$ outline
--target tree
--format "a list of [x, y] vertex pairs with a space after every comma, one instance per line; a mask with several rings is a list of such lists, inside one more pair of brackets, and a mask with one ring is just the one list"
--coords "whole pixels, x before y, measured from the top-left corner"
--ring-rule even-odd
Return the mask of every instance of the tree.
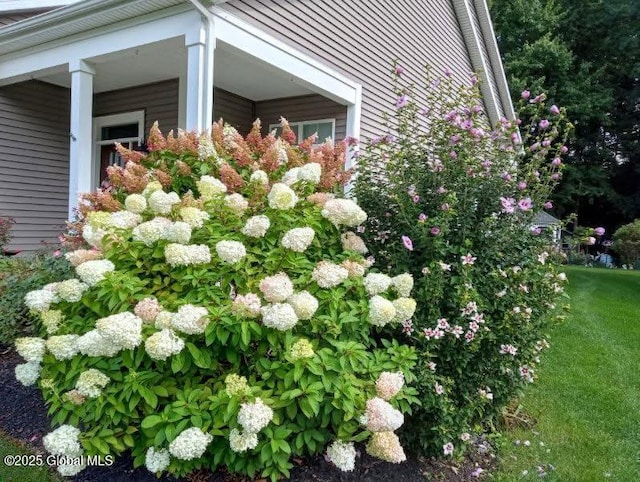
[[554, 198], [559, 216], [576, 211], [582, 224], [608, 224], [611, 229], [640, 215], [640, 193], [634, 188], [640, 180], [640, 147], [637, 141], [640, 123], [640, 61], [640, 43], [636, 30], [640, 13], [640, 4], [631, 0], [616, 0], [585, 2], [581, 0], [492, 0], [491, 9], [498, 40], [514, 99], [526, 87], [536, 91], [545, 91], [552, 102], [565, 107], [576, 128], [570, 146], [569, 168]]

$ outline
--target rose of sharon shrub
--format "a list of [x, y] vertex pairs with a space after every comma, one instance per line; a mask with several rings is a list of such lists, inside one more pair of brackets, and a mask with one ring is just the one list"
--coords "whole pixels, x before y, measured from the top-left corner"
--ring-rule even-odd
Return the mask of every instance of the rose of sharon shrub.
[[[368, 273], [363, 282], [372, 299], [371, 316], [382, 324], [394, 318], [397, 339], [410, 342], [420, 351], [417, 385], [422, 405], [409, 419], [410, 430], [398, 432], [415, 450], [431, 455], [449, 455], [462, 448], [473, 427], [492, 419], [527, 384], [534, 380], [539, 351], [547, 346], [544, 332], [557, 314], [556, 305], [565, 279], [552, 261], [553, 246], [545, 234], [532, 229], [535, 212], [552, 207], [548, 198], [562, 171], [561, 155], [567, 151], [561, 137], [568, 126], [563, 111], [546, 105], [543, 96], [523, 100], [520, 106], [534, 122], [518, 130], [518, 123], [503, 119], [494, 130], [485, 118], [475, 76], [467, 86], [457, 87], [452, 76], [427, 74], [422, 106], [411, 100], [418, 98], [396, 70], [397, 112], [388, 135], [373, 139], [359, 158], [356, 197], [370, 216], [358, 232], [380, 265], [411, 273], [414, 279], [401, 275], [390, 279], [398, 298], [391, 303], [376, 294], [390, 285], [388, 276]], [[395, 437], [377, 434], [369, 445], [374, 454], [381, 444], [394, 444]], [[413, 296], [423, 303], [403, 299], [413, 287]]]
[[[352, 470], [355, 458], [352, 442], [367, 441], [372, 435], [362, 417], [393, 435], [416, 400], [411, 371], [416, 361], [414, 349], [387, 338], [379, 326], [398, 324], [412, 312], [411, 276], [376, 283], [374, 298], [363, 277], [370, 264], [363, 258], [364, 242], [346, 233], [367, 218], [354, 201], [341, 200], [330, 194], [349, 178], [341, 169], [345, 147], [325, 144], [315, 149], [313, 137], [294, 147], [294, 136], [285, 121], [282, 138], [261, 137], [258, 122], [246, 139], [220, 121], [209, 134], [162, 137], [156, 126], [149, 135], [147, 155], [119, 148], [127, 163], [125, 168], [109, 167], [110, 189], [84, 196], [79, 220], [67, 236], [78, 278], [55, 283], [28, 294], [25, 303], [42, 318], [41, 336], [18, 340], [18, 349], [27, 362], [16, 369], [16, 377], [25, 384], [39, 383], [55, 424], [67, 427], [74, 454], [116, 454], [131, 449], [136, 467], [145, 464], [150, 471], [182, 475], [204, 467], [275, 479], [289, 473], [292, 458], [318, 453], [331, 443], [333, 458], [343, 470]], [[394, 446], [391, 454], [377, 441], [372, 452], [397, 463], [405, 459], [401, 447]], [[374, 414], [371, 403], [381, 405]], [[381, 304], [381, 314], [371, 307]]]

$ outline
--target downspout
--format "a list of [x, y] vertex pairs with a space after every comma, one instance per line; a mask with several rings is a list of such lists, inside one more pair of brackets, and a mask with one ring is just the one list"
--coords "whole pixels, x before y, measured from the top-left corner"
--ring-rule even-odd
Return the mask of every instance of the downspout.
[[[207, 23], [207, 39], [205, 51], [207, 66], [207, 70], [209, 70], [209, 63], [214, 61], [215, 42], [216, 43], [214, 27], [215, 23], [215, 19], [213, 13], [209, 10], [198, 0], [189, 0], [192, 5], [198, 10]], [[207, 86], [205, 99], [211, 98], [211, 112], [207, 112], [207, 116], [208, 120], [206, 125], [211, 126], [214, 120], [213, 115], [213, 94], [213, 77], [210, 80], [210, 85]], [[211, 70], [213, 70], [213, 66], [211, 66]], [[209, 105], [208, 100], [206, 104]]]

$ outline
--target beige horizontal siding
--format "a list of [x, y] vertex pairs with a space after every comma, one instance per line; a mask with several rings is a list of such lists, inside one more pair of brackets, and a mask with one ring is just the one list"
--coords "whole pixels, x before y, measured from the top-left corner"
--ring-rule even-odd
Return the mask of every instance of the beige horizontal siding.
[[[452, 70], [458, 83], [466, 82], [472, 68], [451, 2], [439, 0], [354, 0], [347, 2], [335, 0], [232, 0], [221, 5], [222, 8], [342, 73], [363, 85], [363, 100], [361, 126], [363, 137], [372, 137], [379, 134], [383, 128], [383, 111], [392, 111], [395, 100], [390, 74], [392, 61], [397, 58], [406, 70], [405, 80], [419, 84], [423, 77], [424, 66], [428, 64], [441, 73], [447, 68]], [[418, 92], [416, 101], [426, 103], [425, 96]]]
[[69, 141], [69, 90], [39, 81], [29, 81], [0, 88], [0, 216], [12, 216], [16, 221], [10, 248], [31, 251], [44, 247], [43, 242], [55, 243], [59, 234], [63, 231], [67, 216], [69, 171], [68, 163]]
[[145, 110], [145, 137], [154, 122], [158, 121], [160, 129], [165, 133], [171, 130], [177, 131], [178, 123], [178, 110], [179, 82], [177, 78], [171, 80], [100, 93], [94, 95], [93, 116], [97, 117], [141, 110]]
[[261, 121], [265, 134], [270, 124], [276, 124], [280, 122], [280, 117], [284, 117], [290, 122], [298, 122], [325, 119], [335, 119], [335, 141], [342, 140], [346, 135], [346, 107], [319, 95], [310, 95], [256, 102], [256, 115]]
[[214, 92], [214, 103], [213, 110], [214, 122], [223, 117], [224, 122], [234, 126], [242, 135], [246, 135], [250, 131], [255, 115], [255, 104], [251, 100], [215, 87]]

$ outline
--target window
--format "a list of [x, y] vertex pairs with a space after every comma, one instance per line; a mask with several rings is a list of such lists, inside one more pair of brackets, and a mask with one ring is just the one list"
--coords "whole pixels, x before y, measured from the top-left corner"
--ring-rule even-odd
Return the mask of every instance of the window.
[[[335, 136], [335, 119], [323, 119], [321, 120], [315, 120], [299, 122], [290, 122], [290, 127], [295, 132], [299, 142], [307, 138], [317, 132], [317, 143], [320, 144], [324, 142], [327, 138], [334, 140]], [[270, 131], [276, 130], [276, 136], [280, 136], [282, 129], [279, 124], [271, 124], [269, 127]]]
[[132, 149], [140, 146], [144, 136], [144, 111], [135, 111], [126, 113], [99, 117], [94, 118], [94, 140], [95, 144], [94, 157], [95, 161], [94, 166], [94, 184], [101, 184], [106, 178], [107, 167], [114, 165], [124, 167], [124, 161], [115, 149], [115, 143], [118, 142], [127, 148]]

